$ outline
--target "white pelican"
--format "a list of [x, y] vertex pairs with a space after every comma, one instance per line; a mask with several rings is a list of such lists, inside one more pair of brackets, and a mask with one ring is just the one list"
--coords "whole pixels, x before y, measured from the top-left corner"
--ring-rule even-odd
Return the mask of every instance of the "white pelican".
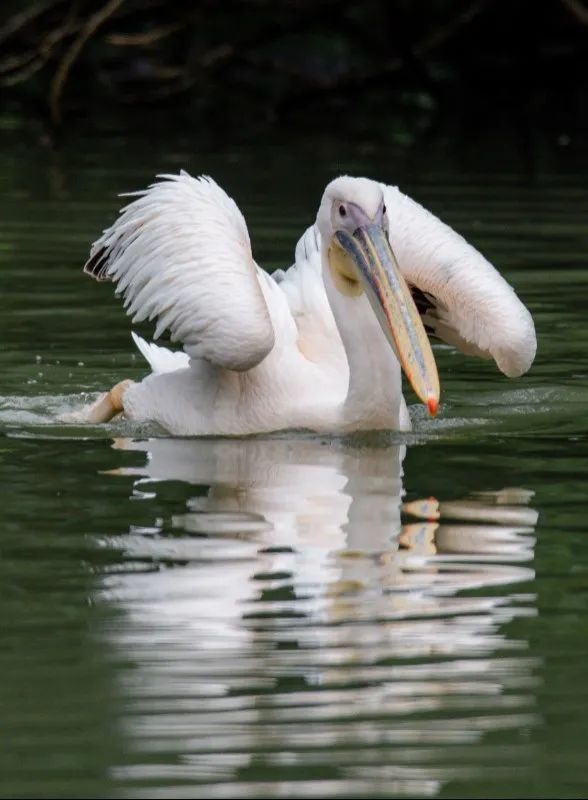
[[439, 399], [439, 382], [427, 332], [473, 355], [494, 359], [506, 376], [520, 376], [531, 366], [537, 346], [532, 316], [493, 266], [458, 234], [396, 188], [363, 178], [339, 177], [326, 186], [315, 222], [299, 240], [292, 268], [269, 275], [254, 262], [245, 220], [234, 201], [209, 177], [194, 178], [182, 171], [180, 175], [167, 175], [137, 196], [94, 244], [84, 270], [98, 280], [113, 280], [133, 321], [156, 320], [155, 339], [167, 329], [184, 350], [173, 352], [133, 336], [153, 372], [140, 383], [123, 381], [96, 402], [88, 413], [88, 420], [102, 423], [121, 411], [133, 420], [154, 421], [171, 433], [186, 435], [243, 435], [295, 427], [334, 433], [360, 429], [408, 429], [411, 423], [402, 393], [401, 366], [418, 395], [435, 415]]

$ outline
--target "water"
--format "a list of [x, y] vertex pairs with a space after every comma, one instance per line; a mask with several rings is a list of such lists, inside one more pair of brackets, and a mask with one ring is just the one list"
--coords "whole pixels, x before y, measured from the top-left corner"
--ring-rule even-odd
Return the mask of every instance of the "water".
[[[510, 150], [491, 157], [446, 144], [361, 150], [332, 143], [198, 151], [188, 137], [177, 136], [154, 143], [109, 131], [78, 138], [56, 150], [37, 143], [16, 120], [5, 120], [0, 170], [0, 302], [4, 323], [0, 427], [2, 633], [0, 638], [1, 796], [247, 797], [586, 797], [588, 610], [588, 540], [586, 536], [588, 333], [585, 310], [588, 191], [584, 164], [544, 142], [535, 149], [536, 164]], [[115, 192], [143, 186], [155, 172], [181, 168], [212, 173], [235, 194], [248, 219], [257, 258], [270, 267], [287, 264], [297, 235], [311, 220], [324, 182], [339, 171], [364, 172], [400, 185], [459, 229], [499, 265], [532, 310], [539, 334], [539, 357], [529, 377], [509, 382], [491, 366], [438, 347], [444, 402], [439, 420], [429, 422], [417, 407], [411, 435], [372, 435], [337, 439], [290, 433], [242, 440], [174, 440], [122, 423], [97, 428], [61, 424], [58, 416], [124, 377], [139, 377], [146, 370], [129, 341], [129, 325], [110, 288], [85, 280], [79, 271], [90, 243], [115, 213]]]

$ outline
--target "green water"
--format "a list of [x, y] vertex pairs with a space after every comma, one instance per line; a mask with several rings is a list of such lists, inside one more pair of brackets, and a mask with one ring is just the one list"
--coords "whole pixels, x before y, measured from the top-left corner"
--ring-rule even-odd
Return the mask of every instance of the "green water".
[[[329, 143], [198, 149], [188, 136], [128, 138], [118, 131], [78, 137], [58, 148], [42, 146], [15, 121], [5, 124], [0, 159], [1, 454], [0, 795], [7, 797], [586, 797], [588, 613], [587, 463], [588, 325], [586, 320], [587, 166], [548, 141], [525, 154], [499, 146], [469, 151], [457, 142], [378, 148]], [[112, 219], [119, 191], [140, 188], [157, 172], [182, 168], [213, 174], [235, 196], [248, 219], [256, 256], [266, 267], [285, 266], [300, 232], [312, 221], [323, 184], [338, 172], [366, 173], [401, 186], [467, 236], [505, 273], [534, 314], [540, 343], [537, 361], [528, 377], [510, 382], [491, 366], [438, 347], [444, 402], [439, 419], [431, 422], [415, 407], [415, 431], [407, 436], [380, 435], [334, 440], [293, 433], [240, 441], [169, 440], [121, 423], [103, 428], [64, 425], [59, 416], [123, 377], [141, 377], [146, 367], [132, 349], [128, 322], [110, 287], [89, 282], [80, 272], [89, 244]], [[420, 501], [433, 497], [440, 503], [440, 521], [427, 523]]]

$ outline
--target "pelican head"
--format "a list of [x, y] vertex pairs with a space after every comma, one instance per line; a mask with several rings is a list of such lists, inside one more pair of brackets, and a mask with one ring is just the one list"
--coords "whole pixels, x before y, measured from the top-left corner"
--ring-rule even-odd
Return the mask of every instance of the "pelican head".
[[431, 414], [435, 415], [438, 407], [440, 391], [437, 369], [426, 331], [391, 247], [389, 239], [390, 224], [380, 183], [367, 179], [342, 176], [328, 184], [323, 195], [317, 218], [317, 226], [321, 236], [324, 267], [329, 270], [335, 289], [346, 298], [354, 299], [365, 293], [382, 329], [416, 394], [428, 407]]

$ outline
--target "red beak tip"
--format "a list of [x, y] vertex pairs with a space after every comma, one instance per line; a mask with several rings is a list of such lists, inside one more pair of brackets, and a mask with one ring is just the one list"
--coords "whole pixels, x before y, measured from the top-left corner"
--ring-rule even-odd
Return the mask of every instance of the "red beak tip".
[[438, 399], [434, 397], [429, 397], [428, 400], [427, 405], [431, 416], [433, 417], [437, 416], [439, 405]]

